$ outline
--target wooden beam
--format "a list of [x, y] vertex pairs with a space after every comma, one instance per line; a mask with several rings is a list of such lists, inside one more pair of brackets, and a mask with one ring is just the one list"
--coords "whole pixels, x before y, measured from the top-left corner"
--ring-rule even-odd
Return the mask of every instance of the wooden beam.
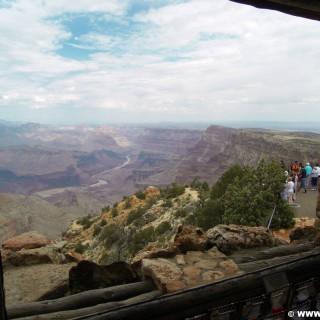
[[101, 289], [91, 290], [54, 300], [48, 300], [23, 304], [12, 305], [7, 308], [9, 318], [12, 319], [30, 316], [51, 313], [59, 311], [79, 309], [107, 302], [121, 300], [152, 291], [156, 287], [152, 281], [143, 281], [140, 282], [122, 285]]
[[147, 320], [151, 319], [156, 320], [164, 319], [169, 320], [175, 320], [184, 319], [198, 314], [205, 313], [208, 309], [218, 307], [230, 303], [238, 301], [242, 301], [265, 293], [262, 279], [273, 274], [285, 272], [288, 278], [289, 282], [295, 283], [320, 276], [320, 255], [316, 254], [305, 258], [296, 260], [274, 267], [243, 275], [236, 278], [229, 279], [214, 283], [180, 291], [176, 293], [164, 295], [150, 301], [124, 307], [118, 308], [108, 311], [76, 318], [76, 320], [80, 320], [84, 319], [89, 320], [123, 320], [132, 319]]
[[150, 300], [159, 296], [163, 294], [160, 290], [156, 290], [150, 292], [135, 296], [131, 298], [121, 301], [116, 301], [110, 302], [103, 304], [99, 304], [95, 306], [73, 310], [60, 311], [52, 313], [47, 314], [35, 315], [34, 316], [18, 318], [17, 320], [57, 320], [55, 319], [64, 320], [68, 320], [73, 319], [79, 317], [85, 317], [86, 315], [103, 311], [120, 307], [122, 307]]

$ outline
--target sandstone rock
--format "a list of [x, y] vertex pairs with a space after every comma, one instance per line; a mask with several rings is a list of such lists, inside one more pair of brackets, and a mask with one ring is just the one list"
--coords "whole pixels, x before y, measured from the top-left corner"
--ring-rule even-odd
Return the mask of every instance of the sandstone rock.
[[13, 253], [7, 257], [7, 261], [11, 264], [17, 266], [29, 266], [37, 264], [50, 263], [60, 264], [66, 262], [66, 259], [64, 255], [56, 250], [54, 247], [46, 246], [48, 247], [44, 247], [35, 249], [26, 249], [18, 251]]
[[153, 246], [149, 247], [148, 247], [146, 251], [143, 251], [139, 253], [133, 258], [132, 263], [131, 263], [134, 269], [135, 269], [139, 268], [143, 259], [147, 259], [166, 258], [170, 258], [175, 256], [178, 251], [178, 249], [174, 246], [173, 246], [166, 248], [156, 248]]
[[46, 253], [42, 253], [42, 252], [35, 249], [30, 249], [28, 250], [23, 250], [16, 252], [15, 252], [11, 255], [7, 259], [10, 264], [16, 266], [29, 266], [39, 264], [52, 263], [51, 259], [50, 259]]
[[155, 259], [142, 259], [141, 272], [143, 278], [150, 277], [153, 279], [158, 288], [164, 292], [169, 292], [168, 289], [172, 290], [172, 282], [176, 283], [175, 281], [181, 281], [182, 271], [174, 263], [168, 260], [161, 258]]
[[184, 255], [180, 255], [182, 254], [176, 256], [176, 261], [178, 265], [182, 265], [182, 266], [186, 264], [184, 257]]
[[166, 290], [168, 293], [177, 291], [182, 290], [188, 287], [187, 286], [184, 282], [177, 280], [173, 280], [175, 281], [169, 281], [166, 285]]
[[215, 271], [208, 271], [202, 274], [202, 280], [207, 281], [212, 281], [224, 278], [225, 277], [224, 273], [218, 270], [213, 270]]
[[316, 241], [317, 237], [317, 229], [312, 226], [307, 226], [302, 228], [300, 227], [299, 227], [292, 231], [289, 236], [290, 238], [290, 242], [296, 241], [298, 243], [312, 242]]
[[70, 262], [79, 262], [83, 260], [84, 260], [83, 256], [80, 254], [74, 251], [69, 251], [65, 253], [65, 255], [66, 259]]
[[13, 251], [18, 251], [22, 249], [27, 249], [40, 248], [45, 246], [52, 242], [51, 241], [47, 236], [46, 236], [34, 231], [32, 231], [9, 239], [5, 241], [4, 241], [2, 245], [3, 249], [9, 249]]
[[220, 262], [220, 267], [221, 267], [227, 271], [227, 273], [231, 274], [236, 272], [240, 270], [239, 269], [237, 265], [233, 260], [230, 259], [225, 261]]
[[174, 245], [184, 253], [188, 251], [204, 251], [209, 249], [210, 248], [210, 244], [209, 244], [207, 235], [203, 232], [201, 228], [198, 228], [190, 226], [179, 226], [178, 231], [174, 238]]
[[237, 250], [241, 248], [249, 248], [265, 246], [273, 246], [275, 242], [275, 239], [271, 231], [263, 227], [251, 227], [235, 225], [219, 225], [207, 231], [207, 235], [210, 243], [215, 246], [221, 251], [226, 254], [230, 254], [232, 251]]
[[185, 256], [185, 261], [189, 264], [191, 265], [197, 263], [195, 262], [201, 261], [204, 257], [204, 253], [199, 251], [189, 251], [191, 252], [187, 252]]
[[183, 273], [184, 279], [187, 285], [194, 285], [199, 283], [201, 279], [200, 276], [200, 268], [193, 266], [188, 266], [183, 269]]
[[149, 187], [145, 188], [145, 190], [147, 197], [151, 197], [157, 195], [161, 194], [160, 193], [160, 191], [157, 187], [151, 186], [147, 186]]
[[217, 266], [217, 262], [216, 261], [212, 259], [213, 260], [205, 260], [199, 261], [195, 263], [195, 266], [202, 269], [212, 270], [213, 269]]
[[78, 262], [77, 266], [71, 268], [69, 272], [69, 284], [70, 290], [72, 294], [77, 293], [88, 290], [108, 287], [111, 286], [123, 284], [130, 283], [137, 281], [137, 275], [133, 270], [130, 265], [124, 262], [115, 262], [109, 265], [101, 266], [86, 260]]

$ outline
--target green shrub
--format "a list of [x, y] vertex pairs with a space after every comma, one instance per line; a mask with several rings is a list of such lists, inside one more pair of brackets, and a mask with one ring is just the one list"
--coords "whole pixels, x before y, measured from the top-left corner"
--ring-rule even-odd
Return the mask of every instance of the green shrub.
[[118, 211], [116, 207], [113, 207], [111, 211], [111, 213], [112, 217], [116, 217], [118, 215]]
[[85, 216], [81, 218], [81, 219], [77, 221], [77, 223], [83, 226], [83, 230], [87, 229], [93, 224], [92, 217], [91, 215], [87, 215], [89, 216]]
[[107, 249], [109, 248], [118, 240], [119, 236], [119, 227], [115, 224], [112, 224], [105, 226], [100, 234], [100, 240], [103, 241], [104, 245]]
[[146, 198], [146, 192], [144, 190], [140, 190], [136, 192], [135, 195], [135, 196], [141, 200], [147, 199]]
[[173, 207], [173, 203], [171, 199], [166, 199], [162, 205], [161, 206], [166, 208], [170, 208]]
[[95, 225], [94, 228], [93, 236], [98, 236], [96, 235], [100, 234], [101, 230], [101, 226], [99, 225]]
[[101, 209], [101, 213], [104, 213], [109, 211], [110, 210], [110, 206], [105, 206]]
[[131, 208], [132, 204], [131, 206], [131, 198], [127, 198], [125, 202], [125, 204], [124, 208], [127, 209]]
[[147, 209], [148, 208], [140, 206], [135, 210], [130, 211], [128, 215], [126, 224], [128, 225], [142, 216], [146, 213]]
[[189, 213], [185, 210], [181, 208], [177, 210], [174, 214], [175, 217], [178, 218], [185, 218], [188, 214]]
[[134, 254], [141, 250], [150, 242], [155, 240], [155, 231], [153, 226], [151, 226], [137, 232], [133, 237], [130, 242], [129, 246], [129, 250], [131, 254]]
[[113, 208], [116, 208], [117, 207], [119, 203], [117, 202], [116, 201], [113, 205]]
[[171, 227], [171, 225], [169, 221], [164, 221], [162, 222], [158, 225], [158, 226], [155, 231], [156, 234], [159, 235], [163, 234], [168, 231]]
[[103, 218], [100, 222], [100, 226], [102, 227], [106, 225], [107, 225], [107, 221], [104, 219]]
[[79, 241], [76, 245], [74, 250], [76, 250], [74, 251], [80, 254], [83, 254], [85, 250], [86, 250], [88, 246], [86, 245], [84, 245], [80, 242]]

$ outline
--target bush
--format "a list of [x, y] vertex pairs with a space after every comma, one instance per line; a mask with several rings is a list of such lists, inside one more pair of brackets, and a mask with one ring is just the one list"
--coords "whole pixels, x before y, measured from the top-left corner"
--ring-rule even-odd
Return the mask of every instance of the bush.
[[188, 212], [184, 209], [181, 208], [177, 210], [174, 214], [175, 217], [178, 218], [185, 218], [188, 214]]
[[81, 218], [81, 219], [77, 221], [77, 223], [83, 226], [83, 230], [87, 229], [93, 224], [92, 217], [91, 215], [87, 215], [89, 216], [85, 216]]
[[103, 241], [104, 245], [107, 249], [109, 248], [118, 240], [119, 236], [119, 227], [115, 224], [110, 224], [103, 228], [102, 232], [100, 234], [100, 240]]
[[104, 219], [103, 218], [100, 222], [100, 226], [102, 227], [106, 225], [107, 225], [107, 221]]
[[118, 211], [116, 207], [113, 207], [111, 211], [111, 213], [112, 217], [116, 217], [118, 215]]
[[155, 233], [159, 235], [161, 235], [168, 231], [169, 229], [170, 231], [171, 225], [169, 221], [164, 221], [162, 222], [161, 222], [157, 228], [156, 227]]
[[76, 250], [74, 251], [80, 254], [83, 254], [85, 250], [86, 250], [88, 246], [86, 245], [84, 245], [80, 242], [79, 241], [76, 245], [74, 250]]
[[105, 206], [101, 209], [101, 213], [104, 213], [109, 211], [110, 210], [110, 206]]
[[147, 199], [146, 198], [146, 192], [142, 190], [140, 190], [136, 192], [135, 195], [135, 196], [141, 200]]
[[147, 209], [148, 208], [140, 206], [136, 209], [138, 210], [134, 210], [130, 211], [127, 217], [127, 221], [126, 224], [128, 225], [142, 216], [146, 213]]
[[124, 208], [127, 209], [131, 208], [132, 204], [131, 206], [131, 198], [127, 198], [125, 202], [125, 204]]
[[99, 225], [95, 225], [94, 228], [93, 236], [98, 236], [96, 235], [100, 234], [101, 230], [101, 226]]
[[168, 199], [160, 206], [164, 207], [169, 208], [173, 207], [173, 203], [171, 199]]
[[167, 199], [168, 198], [174, 198], [180, 195], [184, 194], [185, 190], [185, 186], [177, 184], [178, 183], [172, 183], [172, 187], [169, 187], [164, 189], [164, 193]]
[[129, 245], [129, 250], [131, 254], [135, 254], [139, 251], [143, 249], [148, 243], [155, 240], [155, 232], [154, 227], [150, 226], [137, 232], [133, 237]]

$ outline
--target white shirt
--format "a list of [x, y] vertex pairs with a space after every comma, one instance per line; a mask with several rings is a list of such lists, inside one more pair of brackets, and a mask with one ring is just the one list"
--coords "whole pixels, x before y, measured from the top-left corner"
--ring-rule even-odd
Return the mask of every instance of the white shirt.
[[287, 184], [286, 188], [286, 192], [294, 192], [294, 182], [292, 181], [288, 181]]

